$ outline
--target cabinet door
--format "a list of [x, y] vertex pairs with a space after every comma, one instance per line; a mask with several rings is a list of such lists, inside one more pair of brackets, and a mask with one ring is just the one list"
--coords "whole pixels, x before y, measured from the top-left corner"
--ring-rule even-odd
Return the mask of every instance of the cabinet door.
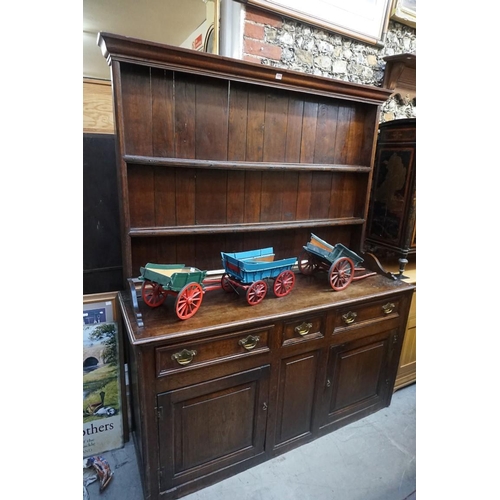
[[312, 436], [314, 429], [314, 423], [315, 393], [320, 351], [316, 350], [289, 357], [281, 361], [278, 390], [277, 413], [275, 436], [275, 449], [285, 451], [307, 440]]
[[[234, 464], [240, 464], [264, 453], [269, 384], [269, 364], [262, 367], [165, 393], [158, 396], [159, 426], [160, 490], [164, 491], [182, 485], [227, 468]], [[209, 478], [204, 480], [205, 485], [213, 482]], [[229, 476], [232, 472], [226, 469], [225, 476]]]
[[390, 401], [389, 380], [388, 376], [392, 347], [398, 338], [397, 329], [393, 329], [374, 335], [330, 347], [327, 370], [327, 376], [323, 393], [323, 415], [322, 428], [332, 426], [339, 427], [364, 416], [388, 405]]

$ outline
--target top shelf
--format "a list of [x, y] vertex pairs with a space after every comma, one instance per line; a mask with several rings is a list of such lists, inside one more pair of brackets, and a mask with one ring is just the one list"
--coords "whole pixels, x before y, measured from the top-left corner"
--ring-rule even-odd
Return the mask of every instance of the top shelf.
[[175, 167], [228, 170], [254, 170], [263, 171], [292, 170], [301, 171], [354, 172], [366, 173], [371, 171], [370, 166], [356, 165], [330, 164], [300, 163], [256, 162], [242, 161], [222, 161], [176, 158], [156, 157], [133, 155], [124, 155], [123, 160], [128, 164], [164, 167]]

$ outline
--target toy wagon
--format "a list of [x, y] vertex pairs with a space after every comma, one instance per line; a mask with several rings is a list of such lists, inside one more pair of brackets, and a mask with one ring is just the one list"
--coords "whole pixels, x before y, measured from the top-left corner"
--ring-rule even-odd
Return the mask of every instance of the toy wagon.
[[[158, 307], [163, 303], [168, 295], [176, 296], [175, 303], [175, 311], [178, 318], [184, 320], [193, 316], [198, 310], [201, 304], [205, 291], [212, 288], [205, 285], [204, 281], [207, 271], [202, 271], [196, 268], [190, 267], [185, 267], [184, 264], [155, 264], [149, 263], [144, 267], [140, 268], [141, 275], [138, 279], [144, 282], [141, 289], [143, 301], [150, 307]], [[216, 288], [220, 288], [219, 284]]]
[[333, 246], [311, 233], [311, 240], [307, 243], [298, 259], [298, 265], [299, 269], [302, 274], [309, 275], [317, 271], [322, 270], [328, 272], [328, 280], [333, 290], [338, 291], [345, 289], [352, 281], [362, 279], [376, 274], [375, 272], [371, 272], [356, 276], [354, 272], [367, 270], [362, 267], [357, 267], [365, 260], [342, 244], [338, 243]]
[[284, 297], [290, 293], [295, 283], [295, 274], [291, 269], [297, 258], [291, 258], [274, 261], [273, 247], [263, 249], [234, 253], [227, 253], [221, 252], [222, 261], [225, 272], [221, 280], [221, 286], [226, 292], [233, 291], [238, 293], [238, 289], [246, 290], [246, 299], [249, 305], [259, 304], [267, 294], [268, 288], [266, 280], [273, 279], [273, 292], [276, 297]]

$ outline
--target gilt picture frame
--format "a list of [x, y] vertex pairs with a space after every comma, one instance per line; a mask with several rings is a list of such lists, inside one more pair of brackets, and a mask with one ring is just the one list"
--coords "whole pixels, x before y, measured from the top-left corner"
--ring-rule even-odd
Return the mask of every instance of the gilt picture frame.
[[387, 32], [390, 11], [392, 0], [309, 0], [305, 2], [301, 0], [247, 0], [242, 2], [258, 7], [322, 28], [369, 44], [383, 46]]
[[411, 27], [416, 28], [416, 0], [393, 0], [391, 10], [390, 19]]

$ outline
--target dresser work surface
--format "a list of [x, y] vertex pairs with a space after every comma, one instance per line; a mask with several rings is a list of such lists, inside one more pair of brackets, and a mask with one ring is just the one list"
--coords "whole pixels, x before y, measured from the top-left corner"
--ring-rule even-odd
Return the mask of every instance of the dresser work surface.
[[292, 292], [286, 297], [280, 299], [273, 297], [271, 291], [262, 303], [253, 307], [248, 305], [244, 297], [233, 293], [226, 293], [222, 289], [206, 292], [199, 310], [195, 316], [185, 321], [181, 321], [177, 318], [173, 309], [173, 301], [169, 296], [163, 306], [155, 309], [149, 307], [139, 299], [139, 307], [143, 317], [144, 327], [139, 327], [135, 318], [129, 292], [122, 292], [121, 297], [128, 324], [129, 341], [134, 344], [145, 344], [162, 341], [168, 343], [175, 342], [194, 335], [210, 334], [213, 330], [220, 331], [226, 328], [244, 327], [253, 322], [258, 322], [285, 317], [291, 314], [306, 313], [311, 310], [320, 311], [366, 299], [382, 298], [391, 294], [407, 291], [407, 284], [397, 280], [392, 281], [381, 275], [374, 276], [352, 284], [341, 292], [334, 292], [329, 284], [325, 272], [310, 276], [306, 276], [296, 273], [296, 283]]

